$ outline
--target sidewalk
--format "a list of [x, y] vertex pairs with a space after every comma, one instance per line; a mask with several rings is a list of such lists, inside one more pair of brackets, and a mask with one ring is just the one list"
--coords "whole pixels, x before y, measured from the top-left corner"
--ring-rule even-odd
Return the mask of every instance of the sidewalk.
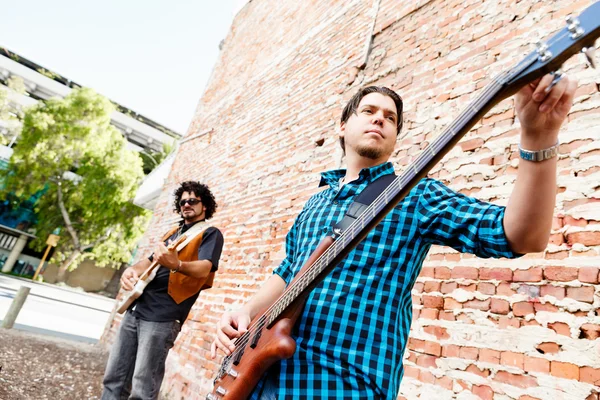
[[4, 275], [0, 275], [0, 320], [4, 317], [19, 287], [26, 286], [30, 288], [30, 293], [15, 323], [14, 329], [22, 330], [69, 339], [93, 343], [97, 342], [103, 332], [106, 323], [115, 304], [115, 300], [99, 295], [82, 292], [72, 289], [44, 283], [32, 282], [31, 280]]

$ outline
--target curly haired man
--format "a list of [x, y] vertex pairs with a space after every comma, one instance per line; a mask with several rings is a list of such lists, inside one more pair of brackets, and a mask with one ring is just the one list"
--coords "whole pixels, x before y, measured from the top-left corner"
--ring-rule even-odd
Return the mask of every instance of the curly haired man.
[[[214, 197], [207, 186], [193, 181], [185, 181], [175, 191], [174, 211], [182, 216], [182, 221], [166, 233], [152, 255], [127, 268], [121, 278], [122, 288], [131, 290], [140, 276], [155, 259], [160, 264], [155, 277], [125, 314], [109, 357], [103, 382], [104, 388], [101, 400], [126, 399], [156, 399], [164, 376], [166, 357], [201, 290], [211, 286], [223, 247], [223, 234], [216, 228], [205, 225], [205, 221], [212, 217], [217, 207]], [[200, 232], [180, 251], [168, 250], [167, 245], [186, 232], [192, 237], [192, 232]]]

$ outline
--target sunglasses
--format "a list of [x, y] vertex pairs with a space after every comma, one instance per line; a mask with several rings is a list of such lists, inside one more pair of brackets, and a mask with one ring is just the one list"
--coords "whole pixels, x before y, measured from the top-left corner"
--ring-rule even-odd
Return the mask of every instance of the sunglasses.
[[179, 204], [181, 208], [182, 207], [186, 205], [186, 203], [190, 205], [190, 206], [194, 206], [201, 202], [202, 201], [200, 199], [192, 198], [189, 199], [184, 199], [180, 200]]

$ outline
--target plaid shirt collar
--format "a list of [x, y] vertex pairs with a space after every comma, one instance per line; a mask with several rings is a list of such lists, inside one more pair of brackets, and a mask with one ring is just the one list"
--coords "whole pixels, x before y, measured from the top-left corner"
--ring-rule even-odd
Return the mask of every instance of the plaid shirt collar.
[[[373, 167], [361, 169], [357, 183], [361, 183], [366, 180], [370, 183], [381, 176], [394, 173], [394, 168], [392, 162], [387, 162]], [[321, 173], [321, 179], [318, 187], [320, 187], [328, 185], [334, 189], [338, 188], [340, 179], [342, 179], [346, 174], [346, 169], [337, 169], [335, 170], [331, 170]]]

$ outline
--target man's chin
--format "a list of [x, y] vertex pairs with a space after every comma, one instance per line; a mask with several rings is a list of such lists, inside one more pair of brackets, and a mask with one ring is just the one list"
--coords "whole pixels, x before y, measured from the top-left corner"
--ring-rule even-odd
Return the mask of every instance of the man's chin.
[[377, 147], [373, 147], [361, 146], [363, 147], [358, 147], [356, 150], [357, 154], [362, 157], [374, 160], [376, 160], [382, 157], [384, 153], [382, 149]]

